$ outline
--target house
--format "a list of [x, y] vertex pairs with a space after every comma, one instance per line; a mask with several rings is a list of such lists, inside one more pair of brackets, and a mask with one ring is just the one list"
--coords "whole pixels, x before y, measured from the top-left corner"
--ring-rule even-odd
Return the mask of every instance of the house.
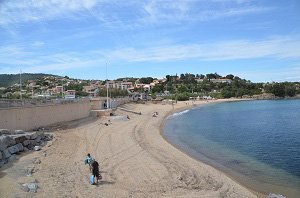
[[76, 95], [76, 91], [74, 90], [69, 90], [65, 91], [65, 98], [68, 99], [75, 99]]
[[121, 89], [123, 90], [127, 90], [133, 88], [133, 83], [131, 82], [122, 82], [121, 85]]

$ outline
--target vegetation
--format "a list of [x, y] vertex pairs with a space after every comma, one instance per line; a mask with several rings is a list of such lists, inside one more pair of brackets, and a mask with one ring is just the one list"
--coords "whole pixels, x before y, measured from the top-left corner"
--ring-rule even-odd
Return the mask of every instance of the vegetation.
[[[179, 76], [175, 75], [176, 76], [166, 75], [166, 82], [154, 86], [152, 90], [152, 94], [158, 95], [159, 93], [163, 93], [166, 91], [170, 92], [171, 94], [170, 98], [180, 100], [185, 100], [190, 97], [201, 96], [209, 96], [217, 98], [225, 98], [238, 97], [258, 95], [264, 93], [268, 93], [273, 94], [277, 97], [292, 97], [300, 93], [300, 83], [295, 82], [269, 83], [252, 83], [252, 82], [233, 75], [229, 74], [223, 77], [216, 73], [212, 73], [204, 75], [202, 74], [192, 74], [186, 73]], [[212, 79], [226, 79], [227, 82], [212, 82]], [[196, 79], [201, 79], [198, 83]]]
[[[15, 84], [19, 84], [20, 82], [20, 74], [0, 74], [0, 87], [6, 87], [13, 86]], [[37, 80], [38, 78], [50, 76], [54, 76], [55, 75], [43, 74], [42, 73], [36, 74], [24, 73], [21, 75], [23, 83], [24, 82], [30, 80]]]

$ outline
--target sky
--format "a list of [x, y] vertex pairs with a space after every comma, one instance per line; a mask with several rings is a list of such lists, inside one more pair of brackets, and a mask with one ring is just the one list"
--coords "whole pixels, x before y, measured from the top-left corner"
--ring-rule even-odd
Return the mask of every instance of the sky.
[[0, 0], [0, 74], [15, 73], [44, 73], [68, 76], [83, 79], [114, 79], [122, 77], [144, 77], [149, 76], [161, 78], [168, 74], [172, 75], [184, 73], [203, 74], [216, 72], [221, 75], [232, 74], [256, 82], [265, 82], [300, 81], [300, 0], [167, 0], [20, 0]]

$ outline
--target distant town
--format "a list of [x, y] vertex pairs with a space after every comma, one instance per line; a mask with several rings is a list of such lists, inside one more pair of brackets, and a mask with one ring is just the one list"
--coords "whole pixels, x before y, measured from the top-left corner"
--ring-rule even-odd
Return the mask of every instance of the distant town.
[[0, 74], [0, 98], [7, 99], [54, 98], [72, 99], [86, 97], [118, 97], [131, 96], [135, 94], [139, 94], [140, 99], [146, 99], [150, 96], [154, 99], [158, 97], [163, 98], [167, 98], [179, 100], [186, 100], [190, 98], [197, 97], [221, 98], [242, 97], [248, 98], [251, 97], [265, 97], [269, 98], [282, 97], [294, 97], [300, 94], [300, 82], [286, 82], [278, 83], [274, 82], [268, 83], [252, 83], [251, 81], [240, 78], [231, 74], [224, 76], [215, 73], [205, 74], [191, 74], [189, 73], [177, 75], [168, 75], [164, 78], [160, 79], [149, 77], [136, 78], [130, 77], [111, 80], [83, 80], [71, 78], [67, 76], [59, 76], [44, 74], [25, 74], [16, 75]]

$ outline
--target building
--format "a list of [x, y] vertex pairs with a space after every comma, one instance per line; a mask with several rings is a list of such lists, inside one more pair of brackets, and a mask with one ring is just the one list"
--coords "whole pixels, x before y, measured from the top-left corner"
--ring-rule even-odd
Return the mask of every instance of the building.
[[65, 98], [68, 99], [75, 99], [76, 97], [76, 91], [74, 90], [69, 90], [65, 91]]

